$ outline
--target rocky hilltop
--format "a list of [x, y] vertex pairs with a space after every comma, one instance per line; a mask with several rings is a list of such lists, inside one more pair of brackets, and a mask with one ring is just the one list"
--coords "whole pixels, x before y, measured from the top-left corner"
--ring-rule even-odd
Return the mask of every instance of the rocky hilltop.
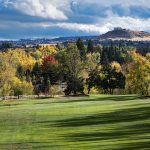
[[138, 39], [136, 40], [140, 39], [144, 39], [142, 40], [146, 39], [150, 39], [150, 33], [142, 31], [135, 31], [119, 28], [114, 28], [114, 30], [113, 30], [101, 35], [100, 38], [101, 40], [106, 39], [132, 39], [130, 40], [134, 39]]

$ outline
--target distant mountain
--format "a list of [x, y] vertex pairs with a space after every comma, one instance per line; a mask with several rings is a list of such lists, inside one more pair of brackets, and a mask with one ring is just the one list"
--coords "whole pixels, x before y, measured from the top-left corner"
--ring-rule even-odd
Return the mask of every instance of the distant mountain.
[[113, 28], [115, 29], [104, 34], [100, 35], [100, 38], [101, 40], [106, 39], [129, 39], [133, 40], [131, 39], [135, 40], [133, 39], [137, 40], [144, 39], [142, 40], [147, 39], [149, 39], [150, 41], [150, 33], [142, 31], [135, 31], [119, 28]]

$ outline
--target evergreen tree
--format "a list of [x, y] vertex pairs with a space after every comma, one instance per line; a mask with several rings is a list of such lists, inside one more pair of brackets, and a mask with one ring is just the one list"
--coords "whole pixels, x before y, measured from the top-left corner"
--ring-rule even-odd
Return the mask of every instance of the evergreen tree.
[[34, 66], [33, 65], [32, 74], [36, 76], [39, 74], [40, 74], [41, 70], [40, 65], [36, 62]]
[[78, 49], [80, 53], [81, 60], [83, 60], [85, 57], [85, 53], [86, 55], [84, 44], [81, 38], [79, 38], [76, 43]]
[[109, 61], [107, 52], [103, 47], [103, 50], [101, 54], [101, 64], [106, 67], [109, 65]]
[[92, 40], [89, 40], [88, 43], [87, 52], [89, 53], [93, 53], [94, 51], [94, 45]]

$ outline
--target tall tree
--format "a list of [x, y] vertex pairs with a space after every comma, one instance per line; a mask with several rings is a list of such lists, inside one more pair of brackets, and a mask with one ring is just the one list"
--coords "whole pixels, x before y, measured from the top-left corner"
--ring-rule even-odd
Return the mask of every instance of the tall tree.
[[88, 41], [87, 52], [89, 53], [93, 53], [94, 51], [94, 45], [92, 40], [90, 40]]
[[58, 61], [53, 57], [55, 56], [52, 56], [48, 55], [50, 56], [45, 56], [43, 59], [43, 61], [41, 67], [41, 72], [43, 77], [50, 80], [50, 81], [52, 85], [56, 83], [59, 79], [59, 74], [58, 65]]
[[83, 63], [80, 58], [80, 53], [76, 45], [74, 44], [69, 44], [66, 49], [58, 54], [58, 60], [61, 65], [62, 71], [65, 76], [65, 79], [67, 83], [67, 90], [66, 88], [65, 92], [67, 95], [72, 93], [76, 94], [79, 93], [83, 93], [83, 81], [80, 75], [81, 71], [83, 68]]
[[11, 90], [11, 81], [13, 77], [14, 77], [16, 73], [15, 64], [14, 64], [12, 55], [9, 54], [11, 53], [5, 52], [1, 53], [0, 54], [0, 95], [3, 96], [8, 96], [10, 94]]
[[131, 53], [131, 54], [133, 61], [129, 66], [128, 71], [126, 83], [127, 90], [128, 88], [131, 92], [143, 95], [148, 96], [150, 95], [150, 70], [149, 72], [150, 68], [150, 61], [149, 59], [142, 56], [141, 55], [134, 52]]
[[80, 53], [81, 60], [83, 60], [85, 57], [86, 52], [85, 51], [85, 47], [82, 39], [80, 38], [79, 38], [76, 43], [78, 49]]

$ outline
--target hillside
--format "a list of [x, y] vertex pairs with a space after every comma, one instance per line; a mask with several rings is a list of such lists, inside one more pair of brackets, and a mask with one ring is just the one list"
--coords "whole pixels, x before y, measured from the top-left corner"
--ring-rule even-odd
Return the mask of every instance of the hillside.
[[135, 40], [133, 39], [138, 40], [142, 40], [147, 39], [145, 40], [150, 40], [150, 33], [142, 31], [135, 31], [119, 28], [115, 28], [115, 29], [106, 33], [101, 35], [100, 38], [101, 40], [106, 39], [128, 39]]

